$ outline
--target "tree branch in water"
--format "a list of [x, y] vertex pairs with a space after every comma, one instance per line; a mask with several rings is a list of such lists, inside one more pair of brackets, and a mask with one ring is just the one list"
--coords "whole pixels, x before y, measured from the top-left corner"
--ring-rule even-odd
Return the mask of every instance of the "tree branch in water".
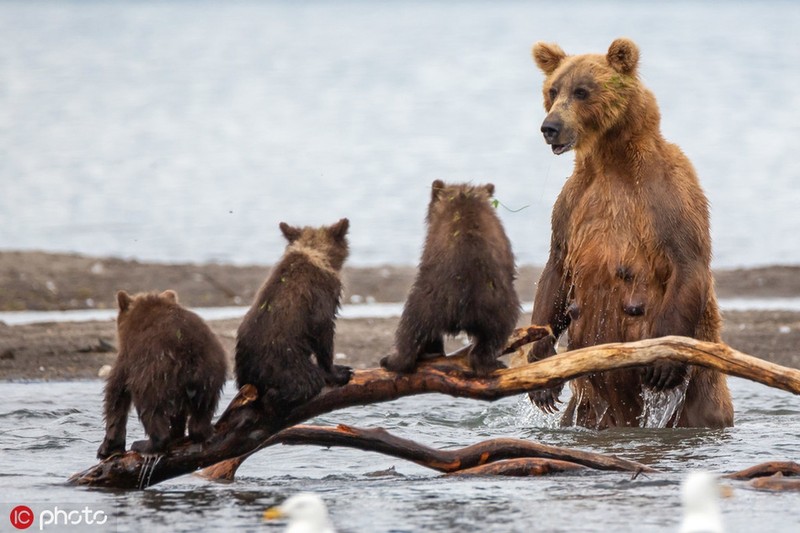
[[[413, 374], [399, 375], [380, 369], [357, 371], [348, 385], [323, 391], [320, 395], [281, 418], [256, 398], [255, 387], [245, 385], [216, 423], [213, 436], [203, 445], [193, 444], [186, 440], [179, 441], [158, 458], [144, 457], [135, 452], [113, 456], [69, 479], [72, 484], [124, 488], [140, 488], [253, 452], [279, 431], [324, 413], [347, 407], [392, 400], [406, 396], [433, 392], [490, 401], [540, 388], [552, 387], [584, 375], [616, 369], [648, 365], [662, 358], [708, 367], [732, 375], [752, 380], [800, 395], [800, 371], [779, 366], [739, 352], [726, 345], [673, 336], [628, 343], [607, 344], [568, 352], [517, 368], [499, 370], [487, 377], [475, 377], [462, 357], [447, 357], [424, 362]], [[539, 328], [542, 337], [549, 334], [546, 328]]]

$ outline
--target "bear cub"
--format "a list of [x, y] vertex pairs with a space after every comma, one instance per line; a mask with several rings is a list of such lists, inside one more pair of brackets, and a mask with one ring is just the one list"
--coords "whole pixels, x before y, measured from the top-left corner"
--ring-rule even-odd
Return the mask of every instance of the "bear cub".
[[169, 443], [184, 436], [188, 425], [189, 438], [196, 442], [205, 441], [212, 433], [211, 423], [226, 377], [226, 353], [217, 337], [199, 316], [179, 305], [176, 292], [169, 290], [159, 293], [143, 293], [132, 296], [123, 290], [116, 293], [119, 310], [117, 321], [119, 352], [117, 360], [106, 382], [104, 405], [106, 428], [106, 436], [97, 453], [98, 458], [105, 458], [117, 452], [125, 452], [127, 415], [132, 401], [149, 439], [134, 442], [130, 449], [142, 453], [157, 453], [163, 451]]
[[348, 253], [347, 235], [349, 220], [345, 218], [330, 226], [317, 228], [307, 227], [300, 228], [281, 223], [279, 227], [288, 243], [282, 258], [258, 292], [252, 305], [238, 329], [235, 358], [238, 387], [248, 384], [256, 386], [260, 397], [281, 414], [317, 395], [326, 384], [340, 386], [348, 383], [352, 372], [349, 367], [333, 364], [333, 350], [336, 314], [339, 307], [342, 288], [340, 272]]
[[487, 375], [496, 369], [506, 367], [497, 358], [516, 325], [520, 309], [519, 299], [514, 287], [516, 272], [512, 249], [492, 202], [494, 185], [447, 184], [438, 179], [433, 184], [427, 216], [428, 231], [416, 278], [405, 304], [395, 338], [395, 350], [380, 362], [388, 370], [405, 373], [413, 372], [419, 360], [444, 355], [444, 335], [465, 332], [471, 337], [474, 344], [469, 354], [469, 364], [477, 375]]

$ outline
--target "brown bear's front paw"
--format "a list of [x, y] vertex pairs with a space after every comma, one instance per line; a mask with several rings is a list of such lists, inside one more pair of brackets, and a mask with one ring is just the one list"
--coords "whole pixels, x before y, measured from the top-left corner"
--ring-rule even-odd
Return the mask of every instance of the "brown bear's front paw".
[[643, 381], [644, 385], [657, 391], [661, 391], [673, 388], [683, 383], [688, 375], [688, 366], [685, 364], [666, 360], [659, 361], [647, 367], [643, 371]]
[[527, 359], [529, 363], [539, 361], [552, 356], [556, 354], [554, 337], [547, 337], [533, 343], [527, 355]]
[[122, 442], [116, 441], [104, 440], [100, 447], [98, 448], [97, 455], [97, 459], [105, 459], [115, 454], [125, 452], [125, 443], [123, 440]]
[[535, 390], [528, 393], [530, 401], [544, 413], [551, 414], [558, 412], [558, 408], [557, 403], [562, 403], [559, 398], [562, 388], [561, 386]]

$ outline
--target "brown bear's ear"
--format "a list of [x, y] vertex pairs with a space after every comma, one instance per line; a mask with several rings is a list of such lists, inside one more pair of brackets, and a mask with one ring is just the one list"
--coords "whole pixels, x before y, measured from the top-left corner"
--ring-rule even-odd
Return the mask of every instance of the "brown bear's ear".
[[533, 47], [532, 54], [535, 62], [540, 69], [548, 76], [553, 73], [567, 56], [565, 52], [556, 44], [552, 43], [537, 42]]
[[301, 236], [302, 230], [299, 228], [291, 226], [284, 222], [282, 222], [278, 225], [281, 231], [289, 243], [293, 243]]
[[484, 188], [491, 198], [494, 194], [495, 188], [494, 184], [490, 183], [484, 185]]
[[333, 225], [329, 227], [329, 233], [335, 240], [340, 241], [344, 240], [348, 231], [349, 227], [349, 221], [347, 218], [343, 218]]
[[159, 297], [167, 300], [173, 303], [178, 303], [178, 297], [177, 293], [173, 290], [164, 290], [159, 296]]
[[610, 46], [606, 57], [609, 65], [618, 72], [625, 75], [635, 75], [636, 69], [638, 65], [639, 55], [639, 50], [635, 43], [629, 39], [625, 38], [618, 38]]
[[129, 307], [132, 300], [131, 296], [127, 292], [123, 290], [119, 290], [116, 295], [117, 299], [118, 306], [121, 311], [126, 311]]
[[432, 182], [431, 189], [431, 200], [433, 201], [437, 200], [442, 191], [445, 189], [445, 183], [441, 180], [437, 179]]

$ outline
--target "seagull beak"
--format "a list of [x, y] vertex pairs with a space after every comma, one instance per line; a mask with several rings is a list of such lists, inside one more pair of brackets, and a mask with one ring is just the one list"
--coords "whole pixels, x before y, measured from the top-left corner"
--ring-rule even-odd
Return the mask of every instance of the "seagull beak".
[[270, 520], [279, 519], [285, 517], [281, 510], [277, 507], [272, 507], [263, 512], [263, 520]]

